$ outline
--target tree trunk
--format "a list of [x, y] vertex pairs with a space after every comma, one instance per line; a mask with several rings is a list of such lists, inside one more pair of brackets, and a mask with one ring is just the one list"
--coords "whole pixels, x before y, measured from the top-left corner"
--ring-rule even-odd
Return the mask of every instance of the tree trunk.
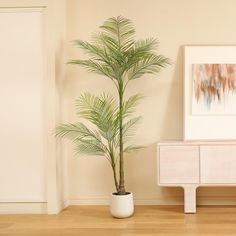
[[126, 194], [125, 188], [124, 173], [124, 165], [123, 140], [123, 83], [120, 83], [119, 86], [119, 132], [120, 150], [120, 154], [119, 152], [120, 160], [120, 174], [119, 185], [119, 189], [118, 193], [119, 195], [123, 195]]

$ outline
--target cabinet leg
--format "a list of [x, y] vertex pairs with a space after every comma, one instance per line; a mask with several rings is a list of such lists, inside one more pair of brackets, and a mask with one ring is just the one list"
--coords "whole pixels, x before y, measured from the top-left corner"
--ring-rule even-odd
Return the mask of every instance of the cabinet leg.
[[184, 212], [187, 213], [196, 213], [196, 190], [197, 186], [195, 185], [185, 185], [184, 187], [183, 185], [184, 191]]

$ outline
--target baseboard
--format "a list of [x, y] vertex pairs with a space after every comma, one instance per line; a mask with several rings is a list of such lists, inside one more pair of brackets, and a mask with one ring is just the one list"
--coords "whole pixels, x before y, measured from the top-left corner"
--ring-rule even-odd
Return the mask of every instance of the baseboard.
[[[137, 205], [183, 205], [183, 198], [181, 197], [177, 197], [173, 198], [165, 198], [165, 200], [161, 199], [134, 199], [134, 204]], [[110, 204], [110, 200], [107, 198], [87, 198], [85, 199], [70, 199], [63, 204], [66, 205], [105, 205], [109, 205]]]
[[[159, 199], [134, 199], [134, 204], [137, 205], [183, 205], [184, 201], [183, 197], [179, 196], [177, 197], [171, 197]], [[215, 196], [211, 196], [209, 197], [197, 197], [197, 205], [236, 205], [236, 197], [231, 197]], [[105, 198], [85, 198], [83, 199], [71, 199], [67, 200], [64, 204], [65, 206], [76, 205], [109, 205], [109, 199]]]
[[183, 197], [179, 197], [179, 196], [177, 197], [170, 197], [162, 199], [134, 199], [135, 206], [136, 205], [183, 205]]
[[[14, 203], [0, 203], [0, 214], [47, 214], [47, 203]], [[135, 205], [183, 205], [183, 197], [179, 196], [177, 197], [170, 197], [162, 199], [134, 199]], [[236, 197], [226, 197], [213, 196], [209, 197], [197, 197], [197, 205], [236, 205]], [[83, 199], [70, 199], [63, 202], [63, 209], [71, 205], [109, 205], [109, 198], [85, 198]]]
[[70, 200], [64, 200], [62, 203], [62, 209], [64, 209], [69, 206], [70, 206], [69, 201]]
[[47, 203], [33, 203], [29, 202], [19, 203], [15, 203], [9, 202], [11, 203], [0, 203], [0, 214], [47, 214]]
[[67, 206], [74, 205], [109, 205], [109, 199], [103, 198], [87, 198], [83, 199], [71, 199], [67, 200], [65, 205], [69, 205]]

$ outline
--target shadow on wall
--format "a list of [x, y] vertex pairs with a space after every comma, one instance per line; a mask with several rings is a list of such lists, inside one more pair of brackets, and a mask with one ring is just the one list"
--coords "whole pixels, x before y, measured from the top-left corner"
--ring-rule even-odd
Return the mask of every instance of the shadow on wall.
[[165, 140], [171, 140], [182, 139], [183, 116], [182, 115], [182, 104], [183, 98], [182, 93], [183, 71], [182, 66], [183, 56], [182, 47], [178, 51], [177, 59], [175, 64], [173, 64], [174, 70], [173, 77], [170, 84], [162, 81], [160, 86], [164, 86], [164, 89], [157, 90], [160, 92], [159, 100], [165, 101], [165, 104], [161, 103], [158, 109], [164, 114], [159, 114], [162, 118], [162, 122], [157, 127], [157, 135], [155, 136], [161, 138], [154, 143], [147, 145], [147, 147], [137, 152], [135, 152], [126, 156], [126, 181], [127, 189], [133, 191], [135, 196], [136, 204], [145, 204], [145, 201], [155, 204], [179, 204], [183, 203], [183, 189], [175, 187], [171, 188], [161, 187], [157, 186], [157, 153], [156, 146], [158, 141]]
[[160, 141], [167, 140], [182, 140], [183, 138], [183, 49], [181, 46], [178, 50], [178, 52], [176, 62], [173, 63], [172, 67], [174, 67], [173, 73], [173, 77], [171, 81], [171, 84], [168, 85], [168, 96], [167, 101], [165, 105], [165, 110], [163, 110], [164, 114], [163, 117], [163, 121], [161, 125], [160, 134]]
[[[157, 186], [157, 158], [156, 143], [154, 143], [137, 152], [135, 152], [126, 156], [126, 176], [127, 176], [126, 180], [127, 190], [132, 190], [134, 193], [136, 204], [146, 204], [146, 203], [155, 205], [156, 204], [166, 204], [173, 203], [179, 204], [183, 202], [182, 195], [183, 197], [183, 192], [182, 188], [165, 188]], [[175, 200], [177, 196], [177, 201]]]
[[[160, 141], [169, 140], [183, 140], [183, 49], [181, 46], [178, 50], [177, 58], [175, 63], [171, 66], [174, 66], [174, 71], [170, 86], [167, 103], [165, 107], [166, 108], [164, 116], [162, 126], [161, 124]], [[182, 188], [178, 187], [166, 188], [168, 187], [159, 187], [158, 185], [159, 190], [159, 194], [163, 197], [164, 201], [166, 200], [172, 202], [180, 203], [184, 202], [182, 198], [184, 193]], [[157, 168], [156, 171], [157, 173]], [[177, 198], [177, 202], [176, 201]]]
[[[65, 75], [65, 45], [63, 39], [61, 39], [58, 43], [55, 54], [55, 74], [56, 82], [55, 80], [56, 90], [56, 123], [59, 124], [62, 122], [63, 118], [63, 84], [66, 78]], [[65, 168], [66, 166], [66, 162], [65, 158], [63, 158], [66, 154], [65, 149], [63, 146], [63, 141], [59, 139], [56, 139], [56, 145], [57, 167], [57, 172], [60, 173], [57, 177], [58, 177], [58, 190], [59, 196], [58, 194], [59, 202], [62, 202], [61, 203], [65, 200], [64, 191], [66, 187], [66, 181], [67, 181], [65, 176], [66, 174]], [[55, 130], [52, 130], [52, 135], [54, 135]]]
[[197, 189], [197, 205], [231, 205], [231, 206], [236, 204], [236, 200], [235, 195], [236, 197], [236, 191], [235, 187], [200, 187], [198, 188]]

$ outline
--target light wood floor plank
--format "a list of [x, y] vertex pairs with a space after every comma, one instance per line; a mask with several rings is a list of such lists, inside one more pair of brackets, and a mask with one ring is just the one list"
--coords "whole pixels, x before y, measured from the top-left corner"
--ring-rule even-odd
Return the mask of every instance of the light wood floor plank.
[[155, 236], [214, 236], [232, 236], [236, 235], [236, 206], [216, 207], [211, 206], [207, 207], [198, 207], [197, 214], [184, 214], [182, 206], [136, 206], [134, 216], [126, 219], [115, 219], [111, 217], [107, 206], [71, 206], [58, 215], [0, 215], [0, 236], [11, 236]]

